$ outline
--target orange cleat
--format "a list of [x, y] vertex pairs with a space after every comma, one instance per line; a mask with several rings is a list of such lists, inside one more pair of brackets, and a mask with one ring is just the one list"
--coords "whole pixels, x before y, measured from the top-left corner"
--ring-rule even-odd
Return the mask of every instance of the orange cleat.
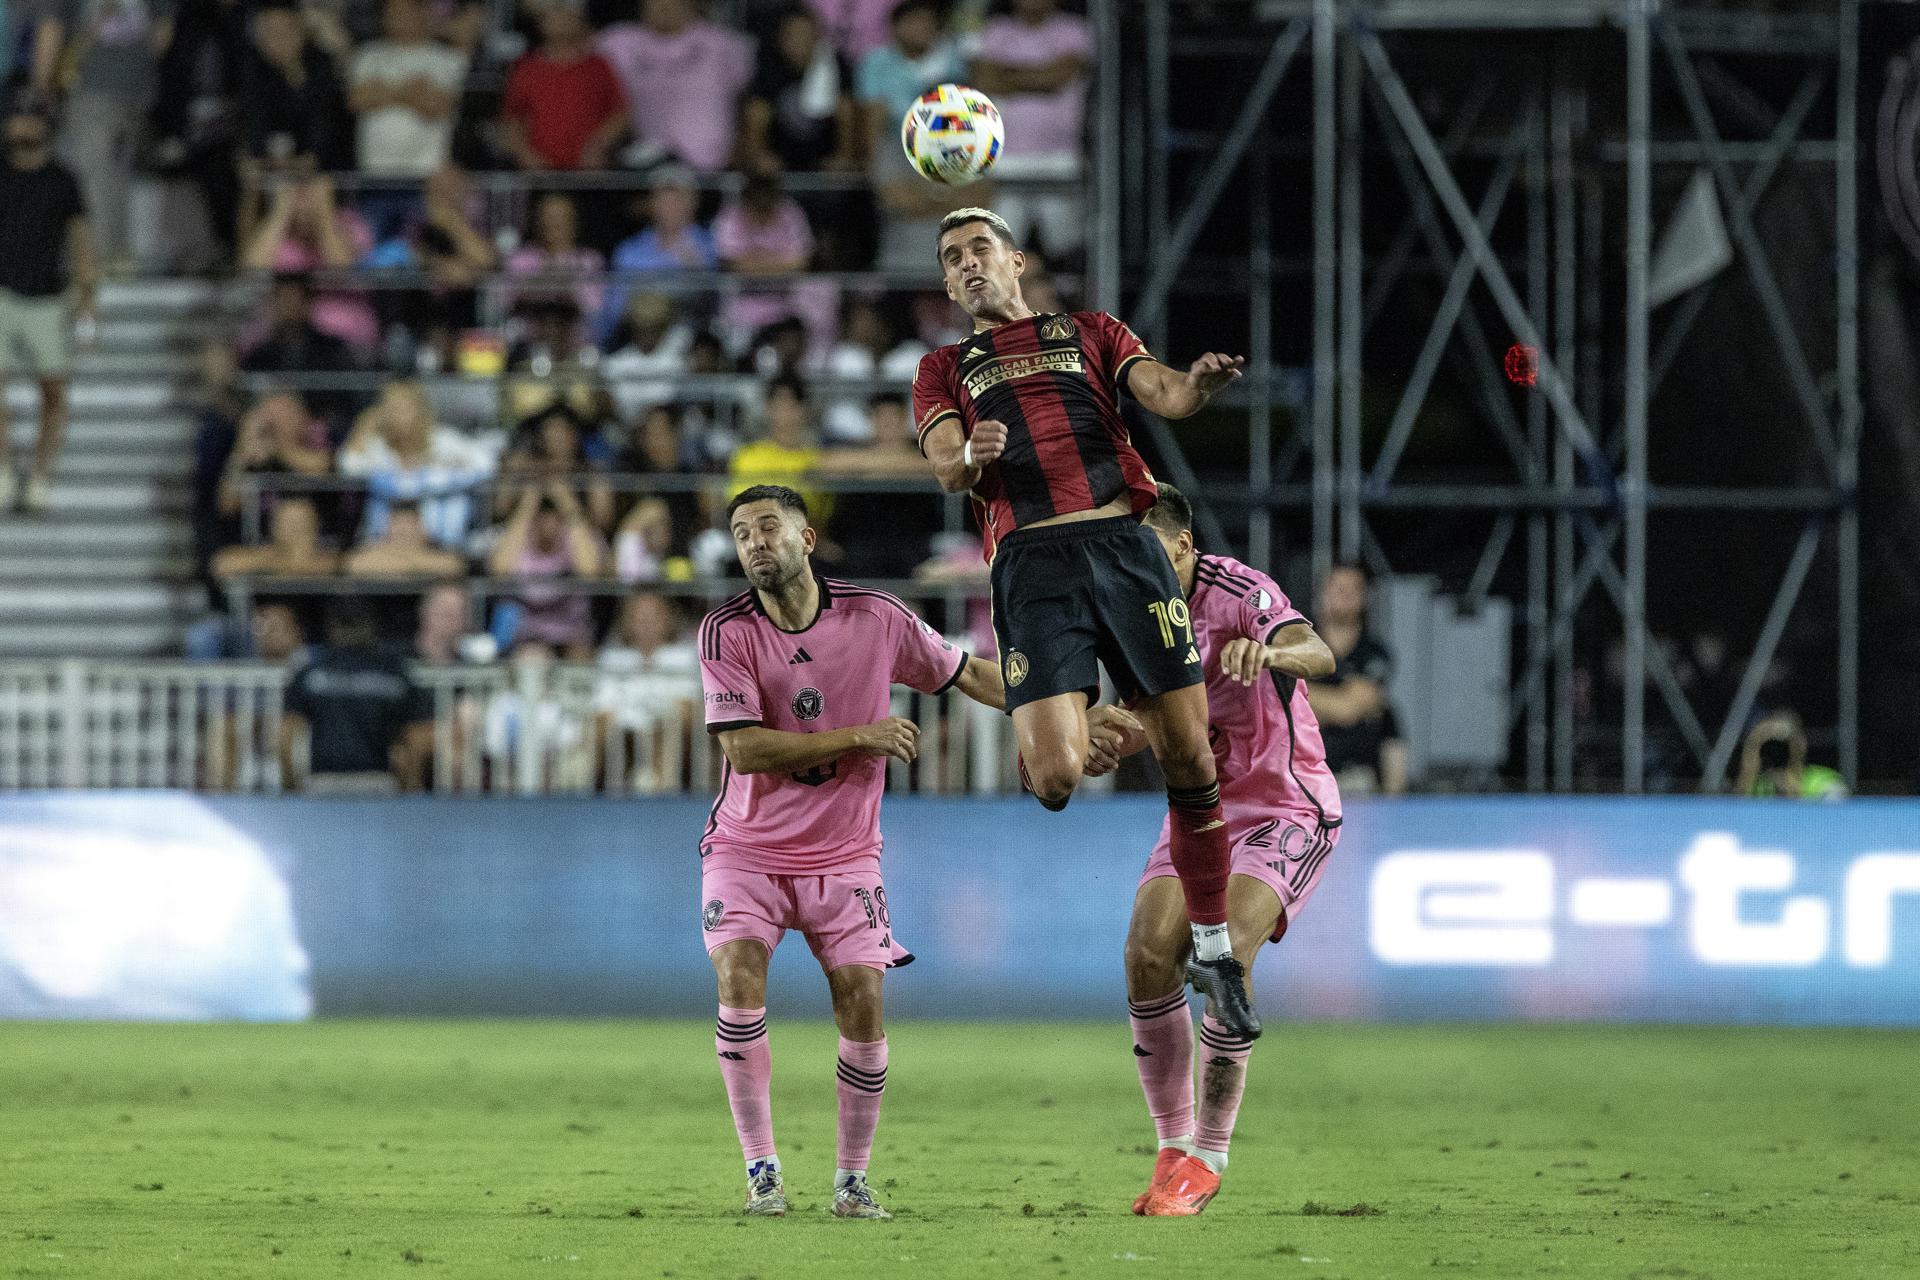
[[1171, 1173], [1178, 1162], [1185, 1158], [1185, 1153], [1177, 1146], [1160, 1147], [1155, 1163], [1148, 1189], [1133, 1201], [1132, 1212], [1136, 1215], [1145, 1215], [1147, 1203]]
[[1173, 1166], [1165, 1179], [1153, 1189], [1141, 1211], [1144, 1216], [1198, 1216], [1218, 1191], [1221, 1179], [1205, 1162], [1193, 1156], [1182, 1156]]

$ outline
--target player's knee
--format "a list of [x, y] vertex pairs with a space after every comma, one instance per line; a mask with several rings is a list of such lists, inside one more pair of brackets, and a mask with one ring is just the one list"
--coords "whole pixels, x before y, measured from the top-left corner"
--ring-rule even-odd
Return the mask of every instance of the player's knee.
[[878, 984], [847, 984], [834, 992], [834, 1014], [840, 1033], [850, 1039], [868, 1041], [880, 1039], [883, 1033], [882, 1001]]
[[1168, 786], [1176, 788], [1199, 788], [1211, 786], [1217, 781], [1214, 756], [1203, 740], [1196, 744], [1178, 743], [1169, 745], [1158, 761]]
[[1081, 753], [1069, 747], [1048, 754], [1037, 761], [1028, 763], [1029, 783], [1036, 795], [1044, 801], [1059, 803], [1071, 797], [1084, 770], [1085, 761]]
[[733, 1008], [758, 1008], [764, 1004], [766, 973], [764, 952], [755, 956], [750, 948], [730, 944], [715, 951], [712, 956], [720, 1002]]
[[1130, 934], [1125, 945], [1123, 958], [1129, 999], [1143, 1000], [1166, 994], [1180, 986], [1179, 963], [1181, 957], [1161, 939]]

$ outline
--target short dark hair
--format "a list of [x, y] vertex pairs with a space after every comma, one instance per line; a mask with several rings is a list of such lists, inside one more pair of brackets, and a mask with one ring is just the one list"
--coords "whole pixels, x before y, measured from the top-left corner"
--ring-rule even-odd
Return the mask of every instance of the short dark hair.
[[1761, 742], [1758, 749], [1758, 762], [1761, 769], [1767, 771], [1774, 771], [1786, 768], [1791, 764], [1792, 754], [1790, 744], [1782, 739], [1774, 738]]
[[807, 384], [799, 375], [789, 372], [776, 375], [767, 382], [765, 390], [766, 399], [770, 399], [775, 391], [783, 389], [789, 391], [801, 404], [807, 404], [809, 395]]
[[343, 597], [331, 605], [327, 612], [326, 631], [329, 645], [335, 648], [364, 648], [376, 645], [378, 632], [374, 614], [366, 601], [356, 597]]
[[889, 15], [889, 24], [896, 23], [913, 12], [922, 11], [930, 12], [938, 19], [941, 15], [941, 5], [939, 0], [900, 0], [892, 8]]
[[942, 218], [936, 238], [936, 259], [939, 255], [939, 245], [949, 231], [973, 222], [982, 222], [1010, 250], [1019, 251], [1019, 245], [1009, 225], [1001, 215], [982, 207], [968, 207], [951, 211]]
[[1190, 502], [1184, 494], [1173, 485], [1161, 481], [1157, 487], [1157, 501], [1145, 516], [1146, 523], [1156, 528], [1172, 534], [1184, 531], [1191, 531], [1193, 523], [1193, 510]]
[[804, 497], [796, 490], [784, 485], [761, 484], [748, 487], [735, 495], [728, 505], [726, 512], [728, 523], [740, 507], [759, 501], [774, 501], [781, 509], [797, 512], [804, 523], [810, 521], [810, 514]]

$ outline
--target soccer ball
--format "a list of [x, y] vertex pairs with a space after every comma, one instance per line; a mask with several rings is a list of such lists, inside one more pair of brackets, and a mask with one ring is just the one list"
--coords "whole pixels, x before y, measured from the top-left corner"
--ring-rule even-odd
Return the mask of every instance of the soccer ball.
[[917, 99], [907, 112], [902, 123], [902, 145], [913, 168], [930, 181], [953, 186], [966, 185], [982, 177], [996, 162], [1004, 146], [1004, 130], [999, 111], [986, 95], [968, 86], [948, 83], [937, 86]]

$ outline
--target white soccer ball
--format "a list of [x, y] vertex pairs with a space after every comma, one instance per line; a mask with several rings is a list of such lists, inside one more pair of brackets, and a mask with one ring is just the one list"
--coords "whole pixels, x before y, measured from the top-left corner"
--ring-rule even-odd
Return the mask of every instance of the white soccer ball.
[[1004, 147], [1004, 129], [998, 109], [985, 94], [967, 86], [949, 83], [937, 86], [916, 100], [902, 121], [902, 145], [911, 164], [927, 180], [951, 186], [965, 185], [979, 179], [994, 165]]

